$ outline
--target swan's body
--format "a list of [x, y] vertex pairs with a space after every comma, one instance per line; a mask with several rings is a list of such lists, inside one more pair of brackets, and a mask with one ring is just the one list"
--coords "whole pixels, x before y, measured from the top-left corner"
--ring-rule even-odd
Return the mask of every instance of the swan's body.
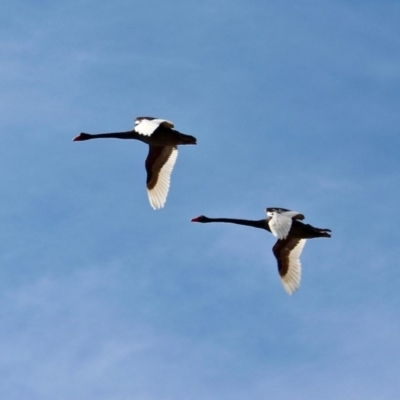
[[138, 117], [135, 121], [135, 126], [133, 130], [124, 132], [93, 134], [82, 133], [73, 139], [75, 141], [81, 141], [99, 138], [133, 139], [141, 141], [149, 145], [149, 152], [145, 164], [147, 175], [147, 188], [149, 200], [151, 205], [154, 209], [158, 209], [164, 206], [168, 194], [170, 183], [170, 176], [178, 155], [177, 145], [196, 144], [196, 138], [192, 136], [181, 133], [173, 129], [174, 125], [171, 121], [149, 117]]
[[209, 218], [202, 215], [191, 220], [192, 222], [209, 223], [213, 222], [230, 223], [263, 229], [268, 231], [278, 238], [272, 250], [277, 260], [279, 274], [284, 288], [289, 295], [293, 294], [299, 287], [301, 278], [301, 264], [299, 258], [307, 239], [322, 237], [331, 237], [330, 230], [317, 228], [299, 221], [305, 217], [300, 213], [281, 208], [266, 208], [267, 219], [255, 220], [250, 220], [226, 218]]

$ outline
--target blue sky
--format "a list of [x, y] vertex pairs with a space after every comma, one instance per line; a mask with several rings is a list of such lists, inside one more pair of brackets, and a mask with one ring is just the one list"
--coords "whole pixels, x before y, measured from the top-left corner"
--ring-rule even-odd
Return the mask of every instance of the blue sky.
[[[332, 399], [392, 400], [400, 395], [399, 245], [398, 208], [400, 201], [400, 112], [400, 4], [394, 1], [279, 1], [113, 1], [26, 2], [17, 0], [2, 7], [0, 30], [1, 145], [0, 150], [1, 209], [0, 350], [0, 397], [10, 400], [69, 399], [97, 400], [210, 399]], [[75, 143], [71, 139], [80, 132], [97, 132], [129, 130], [138, 115], [149, 115], [172, 120], [179, 131], [196, 136], [199, 145], [182, 147], [172, 177], [171, 188], [165, 208], [154, 212], [146, 199], [144, 161], [148, 150], [141, 142], [109, 140]], [[261, 219], [267, 206], [279, 206], [303, 212], [308, 223], [334, 231], [331, 239], [309, 240], [302, 255], [303, 275], [300, 290], [289, 298], [282, 288], [271, 249], [275, 241], [271, 234], [240, 226], [190, 224], [190, 218], [199, 215]]]

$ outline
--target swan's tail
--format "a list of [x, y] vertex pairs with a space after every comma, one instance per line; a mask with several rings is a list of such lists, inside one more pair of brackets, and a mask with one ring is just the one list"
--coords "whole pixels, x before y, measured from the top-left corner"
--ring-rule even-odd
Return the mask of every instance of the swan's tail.
[[180, 139], [181, 143], [179, 144], [188, 144], [186, 145], [193, 144], [193, 145], [197, 144], [197, 139], [193, 136], [180, 133]]
[[314, 228], [316, 232], [319, 235], [316, 237], [325, 237], [330, 238], [331, 236], [331, 231], [330, 229], [326, 229]]

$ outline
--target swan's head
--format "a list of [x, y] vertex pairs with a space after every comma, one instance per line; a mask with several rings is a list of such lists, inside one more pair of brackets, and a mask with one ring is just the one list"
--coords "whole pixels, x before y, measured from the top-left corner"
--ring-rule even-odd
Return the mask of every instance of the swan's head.
[[74, 141], [80, 141], [89, 140], [91, 138], [91, 134], [81, 133], [72, 140]]
[[191, 219], [191, 222], [194, 222], [205, 223], [209, 222], [209, 218], [205, 217], [207, 216], [202, 215]]

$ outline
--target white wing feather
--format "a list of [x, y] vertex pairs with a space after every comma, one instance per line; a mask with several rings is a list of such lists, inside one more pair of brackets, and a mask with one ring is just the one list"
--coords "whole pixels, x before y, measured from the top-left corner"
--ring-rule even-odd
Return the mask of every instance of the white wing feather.
[[134, 130], [138, 133], [145, 136], [151, 136], [156, 129], [158, 128], [161, 123], [165, 122], [172, 126], [173, 126], [173, 123], [167, 120], [161, 119], [155, 119], [151, 120], [145, 119], [141, 119], [143, 120], [136, 120]]
[[158, 209], [163, 207], [166, 201], [170, 185], [170, 177], [176, 161], [177, 160], [178, 152], [177, 148], [174, 148], [170, 156], [159, 172], [159, 173], [156, 185], [151, 189], [147, 189], [149, 201], [153, 209]]
[[285, 239], [289, 233], [292, 223], [292, 218], [286, 215], [274, 211], [266, 213], [269, 217], [268, 224], [271, 230], [272, 234], [280, 239]]
[[285, 290], [290, 296], [299, 288], [301, 279], [301, 264], [299, 259], [307, 239], [301, 239], [297, 245], [297, 246], [293, 248], [289, 255], [289, 267], [287, 272], [284, 277], [280, 277]]

